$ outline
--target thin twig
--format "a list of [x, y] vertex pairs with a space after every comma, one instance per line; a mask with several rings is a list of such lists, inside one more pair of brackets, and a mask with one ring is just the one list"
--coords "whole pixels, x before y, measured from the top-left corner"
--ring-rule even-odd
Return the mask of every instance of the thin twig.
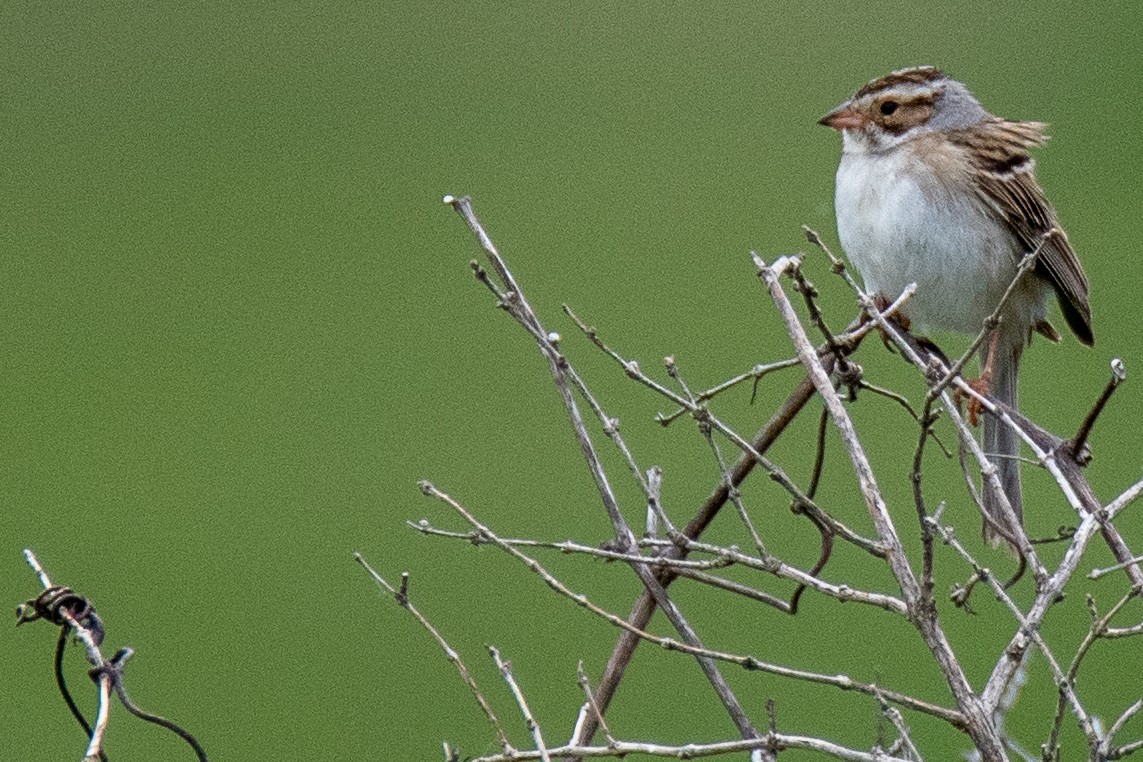
[[1128, 560], [1111, 566], [1094, 569], [1087, 575], [1089, 579], [1096, 580], [1111, 573], [1122, 569], [1130, 565], [1137, 564], [1143, 561], [1143, 556], [1135, 556]]
[[[1061, 695], [1061, 702], [1066, 702], [1070, 707], [1084, 733], [1093, 745], [1097, 742], [1098, 736], [1094, 723], [1076, 694], [1074, 688], [1074, 674], [1064, 672], [1055, 656], [1037, 628], [1032, 625], [996, 577], [986, 568], [981, 565], [948, 528], [930, 519], [929, 524], [941, 537], [945, 544], [953, 548], [974, 571], [977, 578], [989, 585], [997, 599], [1008, 608], [1018, 625], [1019, 632], [1036, 644], [1052, 672]], [[997, 701], [995, 711], [999, 709], [1001, 701]], [[1078, 662], [1073, 662], [1074, 666], [1078, 669]]]
[[1110, 362], [1111, 376], [1101, 395], [1085, 418], [1072, 442], [1071, 447], [1073, 457], [1080, 458], [1095, 422], [1105, 406], [1118, 387], [1126, 378], [1125, 366], [1120, 358], [1115, 358]]
[[933, 594], [934, 586], [934, 564], [933, 531], [928, 522], [929, 514], [925, 503], [922, 486], [923, 473], [922, 469], [923, 457], [930, 429], [936, 418], [932, 408], [933, 401], [927, 398], [919, 421], [921, 429], [913, 459], [911, 478], [915, 507], [917, 511], [922, 543], [922, 570], [920, 583], [922, 599], [930, 606], [934, 600]]
[[[729, 468], [718, 444], [712, 435], [712, 429], [709, 416], [696, 414], [695, 418], [698, 424], [698, 429], [710, 448], [722, 480], [727, 488], [728, 498], [735, 508], [740, 521], [746, 530], [760, 558], [765, 559], [768, 555], [765, 545], [748, 513], [742, 500], [741, 491], [733, 484]], [[697, 409], [701, 410], [686, 384], [679, 370], [675, 360], [672, 356], [667, 363], [668, 374], [678, 382], [689, 403]]]
[[397, 604], [410, 613], [414, 618], [432, 637], [445, 654], [446, 658], [452, 663], [471, 692], [496, 735], [503, 750], [506, 754], [513, 752], [513, 748], [497, 717], [457, 651], [453, 649], [440, 633], [431, 623], [410, 601], [408, 595], [408, 575], [403, 573], [401, 586], [399, 590], [388, 583], [364, 558], [360, 553], [354, 553], [354, 558], [367, 572], [380, 587], [393, 597]]
[[[541, 352], [549, 364], [549, 369], [602, 502], [615, 531], [617, 540], [628, 547], [635, 546], [635, 537], [619, 507], [618, 501], [587, 429], [572, 389], [586, 386], [575, 380], [576, 373], [558, 348], [558, 335], [546, 331], [474, 212], [470, 198], [446, 197], [445, 201], [462, 217], [474, 233], [509, 295], [507, 310], [519, 324], [534, 337]], [[676, 604], [669, 598], [666, 589], [646, 564], [639, 563], [629, 565], [685, 642], [701, 649], [701, 640]], [[699, 655], [696, 661], [744, 739], [756, 737], [757, 733], [746, 712], [713, 660]]]
[[[732, 486], [738, 486], [751, 474], [758, 463], [753, 453], [765, 454], [801, 411], [815, 392], [814, 384], [808, 376], [800, 381], [784, 402], [750, 441], [751, 450], [742, 454], [736, 463], [732, 473]], [[635, 652], [640, 640], [635, 634], [625, 631], [620, 634], [597, 688], [597, 699], [602, 707], [606, 709]], [[719, 485], [698, 509], [683, 531], [684, 536], [693, 539], [699, 537], [725, 504], [728, 492], [725, 485]], [[646, 628], [656, 608], [655, 599], [645, 590], [632, 607], [628, 620], [637, 628]], [[864, 338], [874, 327], [874, 322], [851, 325], [843, 341], [851, 352], [856, 350]], [[816, 522], [830, 523], [832, 533], [844, 533], [845, 528], [834, 525], [831, 517], [808, 510], [808, 515]], [[832, 374], [836, 359], [824, 348], [819, 348], [824, 368]], [[900, 308], [909, 297], [911, 292], [905, 292], [885, 310], [887, 315]], [[588, 718], [578, 739], [591, 739], [596, 727]], [[674, 557], [682, 557], [688, 552], [684, 546], [669, 549], [668, 554]], [[595, 331], [582, 326], [594, 341]], [[664, 580], [664, 584], [669, 584], [669, 577]]]
[[424, 534], [466, 541], [474, 545], [503, 543], [509, 547], [550, 549], [563, 553], [580, 554], [629, 563], [645, 563], [656, 571], [669, 570], [675, 574], [751, 597], [782, 609], [781, 603], [762, 593], [724, 579], [702, 574], [702, 570], [716, 569], [736, 565], [760, 571], [789, 580], [843, 602], [860, 602], [903, 616], [908, 615], [905, 603], [896, 597], [882, 593], [861, 590], [848, 585], [831, 583], [791, 565], [772, 555], [760, 558], [743, 553], [733, 547], [716, 545], [681, 537], [674, 541], [644, 538], [638, 542], [640, 546], [665, 550], [684, 542], [687, 550], [710, 554], [715, 558], [700, 560], [672, 557], [664, 553], [649, 557], [568, 541], [546, 541], [531, 539], [493, 538], [480, 531], [456, 532], [433, 527], [426, 519], [418, 522], [407, 522], [408, 526]]
[[[681, 746], [672, 746], [642, 742], [619, 741], [605, 746], [592, 746], [571, 744], [547, 750], [549, 756], [568, 758], [612, 758], [619, 759], [638, 754], [674, 759], [695, 759], [771, 750], [775, 752], [798, 749], [812, 751], [846, 762], [914, 762], [878, 751], [869, 752], [851, 748], [818, 738], [769, 732], [759, 738], [703, 744], [694, 743]], [[467, 762], [525, 762], [542, 758], [539, 752], [521, 750], [510, 754], [499, 754], [473, 758]]]
[[1114, 639], [1131, 637], [1143, 634], [1143, 622], [1132, 626], [1120, 628], [1108, 628], [1104, 634], [1104, 639]]
[[[1065, 689], [1074, 685], [1082, 662], [1096, 641], [1105, 637], [1111, 620], [1118, 614], [1129, 601], [1137, 596], [1140, 591], [1134, 587], [1121, 597], [1103, 616], [1099, 616], [1094, 597], [1088, 594], [1087, 603], [1091, 614], [1092, 622], [1087, 633], [1078, 648], [1069, 667], [1065, 679], [1056, 679], [1060, 687], [1060, 695], [1048, 743], [1049, 748], [1056, 749], [1058, 745], [1058, 738], [1062, 725], [1066, 694]], [[1110, 747], [1111, 740], [1115, 733], [1111, 731], [1100, 741], [1094, 737], [1094, 732], [1089, 738], [1093, 746], [1098, 742], [1105, 751]]]
[[[612, 734], [598, 705], [592, 692], [590, 681], [584, 668], [582, 659], [577, 666], [577, 674], [579, 683], [585, 695], [586, 704], [585, 708], [589, 709], [602, 730], [609, 745], [613, 744], [617, 741]], [[573, 731], [572, 738], [577, 737], [578, 733]]]
[[[796, 485], [787, 473], [764, 455], [765, 448], [758, 448], [705, 408], [692, 403], [684, 397], [667, 388], [644, 373], [637, 362], [626, 359], [602, 340], [598, 333], [581, 322], [576, 322], [594, 344], [623, 368], [626, 376], [687, 409], [694, 416], [706, 421], [709, 425], [736, 445], [743, 453], [752, 458], [793, 498], [798, 509], [828, 525], [837, 536], [878, 557], [883, 557], [886, 551], [882, 544], [856, 533], [830, 516]], [[733, 481], [731, 485], [723, 484], [719, 494], [721, 501], [726, 501], [730, 496], [729, 488], [739, 484]]]
[[929, 395], [935, 398], [957, 378], [961, 375], [963, 369], [974, 356], [981, 345], [993, 334], [1001, 320], [1001, 312], [1011, 298], [1026, 273], [1030, 271], [1035, 265], [1040, 251], [1056, 228], [1052, 228], [1041, 240], [1035, 250], [1025, 255], [1018, 264], [1015, 274], [1009, 282], [1004, 293], [991, 314], [985, 318], [982, 327], [969, 347], [950, 367], [943, 379], [930, 387]]
[[[1140, 479], [1125, 490], [1114, 500], [1105, 507], [1103, 511], [1109, 521], [1115, 519], [1119, 513], [1130, 505], [1141, 495], [1143, 495], [1143, 479]], [[1139, 565], [1130, 559], [1120, 559], [1124, 564], [1121, 568], [1129, 569], [1133, 566]], [[1139, 584], [1138, 582], [1133, 580], [1135, 584]]]
[[[585, 595], [571, 590], [534, 558], [504, 542], [488, 527], [475, 518], [472, 513], [454, 498], [428, 482], [421, 481], [422, 492], [449, 506], [483, 536], [489, 538], [495, 546], [520, 561], [540, 577], [549, 588], [599, 617], [639, 638], [671, 650], [735, 664], [751, 671], [759, 671], [855, 691], [874, 696], [875, 686], [858, 682], [844, 675], [828, 675], [793, 669], [762, 661], [752, 656], [729, 653], [692, 645], [641, 630], [630, 622], [596, 605]], [[893, 691], [881, 690], [882, 694], [893, 703], [938, 717], [960, 729], [964, 729], [964, 719], [960, 713]]]
[[[922, 415], [916, 412], [907, 398], [897, 393], [862, 380], [859, 387], [898, 403], [902, 408], [906, 410], [918, 425], [922, 424]], [[928, 435], [938, 446], [946, 458], [951, 458], [952, 454], [939, 438], [935, 432], [930, 429]]]
[[908, 759], [918, 762], [922, 762], [923, 758], [913, 741], [911, 735], [902, 715], [899, 710], [882, 700], [881, 705], [882, 714], [891, 722], [898, 732], [898, 741], [904, 747]]
[[[1113, 759], [1110, 752], [1110, 746], [1113, 739], [1123, 728], [1126, 723], [1143, 709], [1143, 697], [1132, 704], [1116, 719], [1108, 730], [1103, 743], [1101, 745], [1101, 752], [1109, 759]], [[1119, 747], [1122, 749], [1126, 747]]]
[[508, 686], [515, 699], [528, 728], [533, 738], [541, 762], [551, 762], [546, 746], [541, 729], [530, 709], [521, 689], [516, 681], [510, 664], [501, 658], [499, 650], [489, 645], [488, 650], [502, 677]]
[[[746, 381], [750, 380], [754, 381], [754, 391], [756, 392], [758, 384], [763, 378], [773, 372], [799, 366], [800, 362], [796, 357], [772, 363], [757, 364], [748, 371], [740, 374], [695, 395], [694, 400], [699, 403], [704, 403], [733, 388]], [[656, 420], [663, 425], [667, 425], [690, 412], [685, 408], [681, 407], [669, 414], [660, 413], [656, 416]], [[570, 314], [570, 309], [565, 306], [565, 311]]]
[[1143, 738], [1118, 747], [1108, 752], [1107, 760], [1118, 760], [1143, 749]]

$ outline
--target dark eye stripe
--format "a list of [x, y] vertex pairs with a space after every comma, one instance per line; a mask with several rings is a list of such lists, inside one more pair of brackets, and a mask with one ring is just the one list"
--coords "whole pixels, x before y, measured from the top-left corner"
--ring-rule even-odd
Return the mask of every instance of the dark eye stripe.
[[910, 109], [920, 106], [932, 106], [935, 102], [935, 96], [931, 93], [915, 93], [913, 94], [889, 95], [880, 99], [871, 99], [872, 103], [876, 104], [879, 111], [890, 103], [895, 104], [894, 111], [901, 114]]
[[[888, 98], [878, 105], [877, 110], [884, 118], [876, 120], [886, 131], [896, 135], [901, 134], [928, 120], [932, 112], [934, 98], [932, 94], [924, 93], [908, 96]], [[886, 112], [885, 108], [894, 103], [894, 107]]]

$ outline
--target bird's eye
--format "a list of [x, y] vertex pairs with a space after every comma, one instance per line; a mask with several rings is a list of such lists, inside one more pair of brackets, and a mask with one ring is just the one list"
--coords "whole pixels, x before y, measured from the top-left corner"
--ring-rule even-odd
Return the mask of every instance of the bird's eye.
[[881, 114], [887, 116], [892, 115], [898, 109], [899, 105], [896, 101], [889, 100], [882, 103], [879, 109]]

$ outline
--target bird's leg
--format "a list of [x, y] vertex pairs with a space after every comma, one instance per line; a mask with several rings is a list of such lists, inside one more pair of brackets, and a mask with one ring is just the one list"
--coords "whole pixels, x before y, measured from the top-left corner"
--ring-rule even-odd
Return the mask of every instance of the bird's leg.
[[[966, 379], [966, 383], [981, 395], [988, 396], [991, 392], [993, 372], [999, 344], [999, 330], [994, 328], [989, 339], [987, 355], [979, 377], [975, 379]], [[982, 406], [977, 398], [969, 398], [968, 409], [969, 422], [973, 426], [978, 426]]]
[[[886, 318], [906, 331], [910, 331], [911, 323], [907, 316], [897, 309]], [[878, 312], [885, 312], [892, 304], [895, 301], [883, 294], [879, 293], [873, 296], [874, 306]], [[866, 320], [871, 319], [866, 315]]]
[[[951, 363], [945, 354], [929, 337], [912, 333], [910, 317], [900, 311], [895, 311], [886, 316], [887, 320], [904, 332], [915, 343], [914, 348], [919, 351], [927, 361], [929, 355], [938, 358], [948, 367]], [[882, 294], [875, 294], [873, 298], [874, 306], [878, 312], [883, 312], [894, 302]], [[896, 352], [896, 349], [887, 333], [883, 329], [878, 328], [883, 343], [890, 352]], [[862, 317], [862, 325], [872, 319], [866, 312]]]

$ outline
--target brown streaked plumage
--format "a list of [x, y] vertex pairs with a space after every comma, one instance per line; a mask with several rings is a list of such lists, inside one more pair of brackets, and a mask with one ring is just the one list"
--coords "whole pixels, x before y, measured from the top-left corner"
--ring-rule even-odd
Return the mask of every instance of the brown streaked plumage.
[[855, 100], [876, 92], [882, 91], [902, 85], [931, 83], [945, 78], [944, 73], [935, 67], [929, 66], [924, 66], [896, 71], [868, 83], [860, 88], [854, 96]]
[[976, 177], [978, 192], [1005, 224], [1012, 229], [1028, 253], [1040, 247], [1035, 272], [1051, 281], [1068, 326], [1083, 344], [1090, 346], [1094, 343], [1088, 281], [1052, 206], [1034, 177], [1034, 161], [1027, 152], [1027, 148], [1042, 145], [1047, 139], [1042, 122], [1015, 122], [994, 118], [978, 125], [949, 132], [949, 139], [967, 149], [978, 170]]

